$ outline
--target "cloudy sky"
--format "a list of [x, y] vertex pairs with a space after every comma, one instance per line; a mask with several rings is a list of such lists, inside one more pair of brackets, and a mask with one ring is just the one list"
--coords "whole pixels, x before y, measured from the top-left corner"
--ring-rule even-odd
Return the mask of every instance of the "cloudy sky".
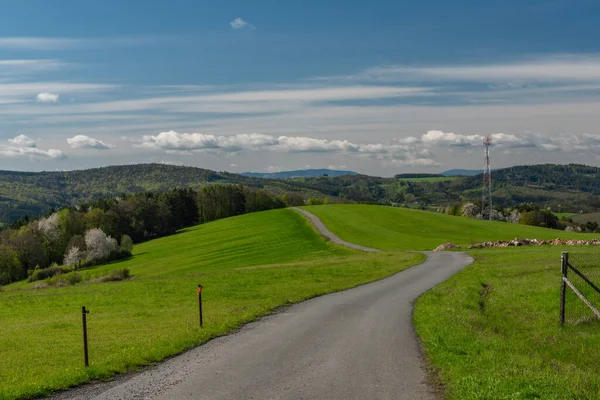
[[600, 164], [600, 118], [600, 2], [594, 0], [464, 0], [279, 1], [105, 0], [100, 2], [18, 0], [0, 12], [0, 170], [66, 170], [118, 164], [161, 162], [237, 172], [331, 167], [387, 176], [402, 172], [435, 172], [452, 168], [479, 168], [483, 165], [482, 135], [493, 135], [493, 167], [550, 162]]

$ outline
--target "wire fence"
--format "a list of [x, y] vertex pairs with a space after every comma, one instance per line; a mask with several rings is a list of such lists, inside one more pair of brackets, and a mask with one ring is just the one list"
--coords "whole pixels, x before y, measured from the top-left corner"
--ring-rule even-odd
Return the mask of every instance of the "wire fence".
[[600, 253], [579, 253], [562, 253], [561, 323], [562, 324], [583, 324], [598, 321], [600, 318]]

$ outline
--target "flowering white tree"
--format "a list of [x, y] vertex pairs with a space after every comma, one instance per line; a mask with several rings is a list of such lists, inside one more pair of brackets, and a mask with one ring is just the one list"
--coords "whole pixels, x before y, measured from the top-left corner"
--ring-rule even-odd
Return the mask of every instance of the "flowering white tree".
[[111, 252], [116, 251], [118, 247], [116, 240], [107, 235], [99, 228], [93, 228], [85, 232], [85, 240], [87, 251], [87, 260], [92, 261], [102, 260], [109, 257]]
[[84, 259], [84, 255], [82, 251], [76, 246], [72, 246], [72, 247], [68, 249], [64, 257], [63, 264], [66, 265], [70, 265], [78, 267]]
[[475, 217], [479, 215], [480, 211], [479, 207], [472, 203], [467, 203], [463, 205], [462, 210], [462, 216], [469, 217]]
[[37, 229], [41, 232], [45, 239], [50, 243], [53, 243], [59, 240], [61, 234], [59, 218], [57, 212], [46, 218], [42, 218], [38, 221], [37, 225]]

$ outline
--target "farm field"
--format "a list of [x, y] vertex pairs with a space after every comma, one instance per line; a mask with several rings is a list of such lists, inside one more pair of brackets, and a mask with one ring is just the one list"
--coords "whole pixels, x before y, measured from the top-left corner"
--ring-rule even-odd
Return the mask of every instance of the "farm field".
[[408, 178], [399, 178], [398, 180], [409, 182], [438, 182], [451, 181], [456, 180], [462, 178], [458, 176], [441, 176], [439, 177], [430, 177]]
[[477, 250], [469, 253], [477, 259], [475, 263], [424, 295], [417, 302], [414, 316], [417, 332], [422, 339], [427, 356], [440, 383], [445, 384], [447, 399], [597, 399], [600, 392], [600, 323], [578, 298], [571, 297], [567, 303], [567, 316], [575, 311], [589, 316], [585, 323], [568, 323], [561, 329], [559, 321], [560, 251], [598, 253], [598, 247], [522, 247], [518, 248]]
[[569, 233], [564, 231], [493, 221], [484, 221], [418, 210], [371, 205], [332, 205], [328, 206], [308, 206], [304, 208], [319, 217], [328, 228], [343, 239], [350, 242], [387, 251], [394, 250], [431, 250], [443, 243], [451, 242], [464, 247], [477, 242], [497, 240], [510, 240], [516, 238], [535, 238], [547, 240], [556, 238], [573, 239], [590, 239], [600, 236], [596, 234]]
[[[175, 235], [135, 246], [133, 258], [83, 271], [84, 281], [73, 286], [35, 289], [36, 283], [19, 282], [2, 288], [0, 297], [0, 399], [30, 398], [95, 379], [102, 379], [158, 361], [238, 328], [243, 324], [271, 312], [277, 307], [382, 278], [421, 262], [425, 257], [412, 253], [389, 253], [367, 254], [332, 245], [321, 238], [301, 215], [291, 210], [275, 210], [225, 219], [187, 229]], [[81, 308], [84, 304], [90, 311], [88, 318], [90, 368], [83, 368], [81, 336]], [[133, 278], [122, 282], [94, 283], [93, 279], [123, 268], [129, 268]], [[198, 327], [196, 284], [204, 285], [204, 329]]]
[[589, 221], [592, 222], [600, 223], [600, 213], [591, 213], [587, 214], [574, 214], [567, 217], [573, 220], [575, 222], [584, 224]]

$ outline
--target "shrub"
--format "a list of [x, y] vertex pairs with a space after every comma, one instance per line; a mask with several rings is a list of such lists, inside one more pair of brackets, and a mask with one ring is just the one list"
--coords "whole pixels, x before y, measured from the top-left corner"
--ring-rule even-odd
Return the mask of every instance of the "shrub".
[[17, 253], [9, 247], [0, 245], [0, 285], [8, 284], [19, 279], [21, 272], [21, 264], [19, 261]]
[[122, 252], [128, 253], [130, 255], [133, 249], [133, 242], [130, 236], [125, 234], [121, 238], [120, 248]]
[[130, 273], [129, 269], [125, 268], [123, 269], [115, 270], [110, 273], [109, 275], [101, 277], [96, 280], [96, 282], [102, 282], [121, 281], [126, 280], [130, 278]]
[[45, 281], [48, 285], [53, 286], [61, 287], [69, 285], [74, 285], [81, 282], [83, 280], [83, 276], [77, 272], [72, 272], [62, 275], [62, 274], [49, 278]]
[[28, 279], [29, 282], [32, 282], [42, 280], [53, 277], [59, 275], [68, 273], [73, 271], [75, 268], [68, 266], [62, 266], [52, 265], [52, 266], [44, 269], [40, 269], [34, 270], [30, 277]]

